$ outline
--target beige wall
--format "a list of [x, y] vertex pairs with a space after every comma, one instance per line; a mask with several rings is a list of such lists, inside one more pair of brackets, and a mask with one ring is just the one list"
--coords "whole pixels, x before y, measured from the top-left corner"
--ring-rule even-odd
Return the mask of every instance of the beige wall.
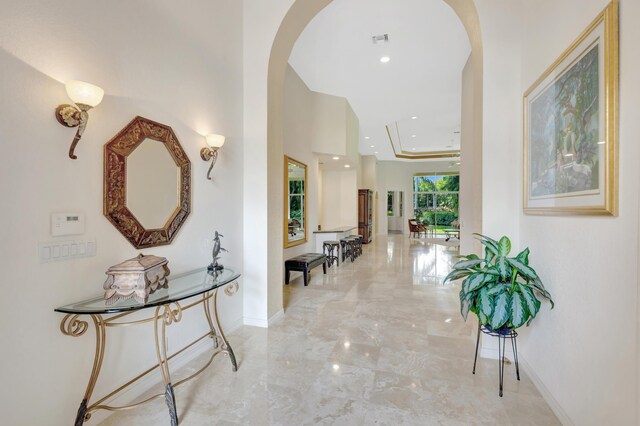
[[[95, 344], [93, 330], [79, 338], [64, 337], [58, 327], [63, 316], [52, 311], [55, 307], [101, 294], [107, 267], [139, 254], [102, 215], [102, 146], [137, 114], [172, 126], [192, 164], [193, 206], [191, 215], [171, 245], [141, 251], [167, 257], [173, 275], [206, 265], [210, 260], [210, 243], [214, 229], [224, 234], [223, 245], [230, 251], [223, 256], [223, 264], [243, 271], [242, 182], [242, 64], [241, 3], [224, 1], [193, 1], [187, 6], [168, 1], [141, 1], [133, 3], [76, 2], [27, 0], [4, 5], [0, 20], [0, 135], [5, 160], [0, 170], [0, 193], [3, 199], [0, 256], [2, 269], [3, 319], [0, 323], [2, 396], [0, 402], [4, 425], [72, 425], [91, 370]], [[152, 324], [134, 328], [108, 330], [105, 371], [101, 376], [95, 393], [100, 396], [157, 362], [153, 349]], [[86, 214], [86, 237], [97, 239], [97, 256], [65, 262], [39, 264], [37, 243], [67, 238], [50, 236], [50, 212], [78, 211]], [[81, 79], [100, 85], [107, 92], [102, 104], [90, 112], [89, 124], [76, 151], [78, 160], [68, 159], [67, 152], [75, 131], [57, 124], [53, 111], [58, 104], [69, 102], [62, 80]], [[189, 310], [170, 338], [170, 347], [174, 350], [209, 327], [201, 316]], [[205, 179], [208, 165], [198, 157], [206, 133], [222, 133], [228, 137], [209, 181]], [[228, 331], [242, 323], [243, 282], [239, 294], [232, 298], [220, 293], [221, 318]], [[93, 417], [90, 423], [97, 424], [104, 412]]]
[[355, 170], [351, 171], [329, 171], [325, 170], [322, 174], [323, 178], [322, 187], [323, 185], [323, 210], [322, 214], [323, 220], [321, 224], [324, 230], [347, 226], [357, 226], [357, 189], [357, 173]]
[[464, 254], [473, 253], [479, 253], [481, 246], [477, 239], [473, 237], [473, 233], [482, 233], [482, 140], [481, 129], [477, 124], [477, 111], [482, 108], [481, 99], [475, 91], [473, 58], [471, 56], [465, 66], [462, 73], [461, 132], [460, 138], [461, 150], [459, 212], [461, 228], [460, 243], [460, 252]]
[[308, 164], [308, 239], [307, 243], [284, 250], [284, 260], [304, 253], [316, 251], [314, 232], [320, 224], [324, 230], [342, 226], [357, 226], [357, 185], [359, 173], [356, 161], [350, 161], [354, 168], [347, 170], [325, 170], [321, 173], [317, 154], [340, 155], [350, 158], [359, 159], [357, 151], [359, 129], [358, 118], [344, 98], [311, 91], [291, 67], [287, 66], [284, 83], [283, 138], [283, 153]]
[[[311, 92], [291, 67], [287, 67], [285, 78], [284, 93], [284, 109], [283, 148], [284, 154], [304, 163], [307, 164], [307, 189], [306, 193], [307, 201], [307, 243], [292, 247], [284, 250], [284, 260], [308, 252], [315, 252], [315, 240], [313, 231], [317, 230], [319, 222], [319, 205], [321, 196], [319, 166], [317, 157], [312, 151], [313, 142], [318, 135], [313, 132], [315, 124], [315, 118], [313, 106], [319, 96]], [[284, 192], [284, 188], [280, 190]]]
[[[557, 307], [551, 312], [545, 307], [530, 329], [523, 334], [522, 343], [523, 353], [527, 362], [569, 419], [576, 425], [638, 424], [637, 376], [638, 370], [637, 334], [638, 256], [638, 149], [637, 136], [640, 132], [638, 109], [640, 62], [637, 46], [640, 35], [640, 3], [635, 0], [622, 0], [620, 4], [620, 58], [619, 217], [535, 216], [524, 215], [518, 207], [521, 246], [531, 247], [531, 260], [554, 297]], [[519, 90], [513, 96], [520, 96], [571, 43], [608, 3], [604, 0], [545, 0], [534, 3], [524, 3], [522, 34], [522, 80]], [[522, 179], [520, 170], [517, 181], [519, 190], [513, 194], [520, 204]], [[518, 140], [519, 153], [511, 161], [521, 163], [521, 136]]]
[[[388, 233], [387, 196], [387, 191], [403, 191], [405, 199], [404, 204], [404, 221], [414, 217], [413, 192], [413, 175], [420, 173], [447, 172], [454, 172], [459, 170], [459, 166], [454, 165], [450, 168], [450, 161], [378, 161], [377, 166], [377, 189], [379, 196], [378, 206], [377, 206], [379, 222], [378, 223], [378, 234], [384, 235]], [[409, 232], [407, 224], [395, 224], [399, 220], [392, 219], [395, 229], [402, 230], [408, 234]]]

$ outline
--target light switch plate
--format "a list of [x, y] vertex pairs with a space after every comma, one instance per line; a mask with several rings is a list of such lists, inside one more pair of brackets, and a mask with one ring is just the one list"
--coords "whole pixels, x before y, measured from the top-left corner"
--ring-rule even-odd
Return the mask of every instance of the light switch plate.
[[40, 263], [45, 263], [72, 260], [75, 259], [95, 256], [97, 251], [97, 246], [96, 239], [78, 239], [80, 240], [58, 241], [52, 241], [38, 244], [38, 250]]
[[85, 234], [85, 216], [83, 213], [73, 212], [71, 213], [51, 213], [51, 235], [54, 236], [77, 235]]

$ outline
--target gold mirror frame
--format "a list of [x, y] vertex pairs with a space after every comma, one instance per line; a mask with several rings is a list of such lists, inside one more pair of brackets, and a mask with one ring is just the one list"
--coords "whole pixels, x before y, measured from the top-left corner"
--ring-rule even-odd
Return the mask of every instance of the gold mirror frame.
[[[127, 240], [137, 249], [152, 247], [170, 244], [190, 213], [191, 207], [191, 163], [171, 127], [137, 116], [109, 141], [104, 146], [104, 188], [103, 211], [104, 215]], [[127, 184], [127, 157], [147, 138], [162, 142], [179, 169], [178, 191], [179, 197], [177, 207], [165, 223], [164, 227], [155, 229], [146, 229], [127, 207], [127, 196], [126, 192]]]
[[[284, 249], [306, 243], [308, 240], [308, 220], [307, 205], [308, 207], [307, 196], [308, 180], [307, 165], [292, 158], [285, 155], [284, 158], [284, 211], [283, 209], [284, 225], [283, 233], [284, 239]], [[288, 215], [289, 207], [289, 172], [288, 168], [290, 163], [298, 166], [304, 169], [304, 193], [303, 191], [304, 201], [303, 206], [304, 212], [303, 216], [304, 230], [304, 237], [305, 238], [293, 241], [289, 241], [289, 219]]]

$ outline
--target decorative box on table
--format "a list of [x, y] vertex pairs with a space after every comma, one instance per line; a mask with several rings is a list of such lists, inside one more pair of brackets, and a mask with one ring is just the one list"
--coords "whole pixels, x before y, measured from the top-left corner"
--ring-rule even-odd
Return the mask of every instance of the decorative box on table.
[[155, 292], [158, 288], [168, 288], [168, 278], [170, 271], [167, 265], [168, 263], [167, 258], [141, 254], [135, 258], [130, 259], [109, 268], [106, 273], [108, 277], [104, 284], [105, 295], [106, 303], [110, 305], [120, 300], [132, 298], [141, 303], [145, 303], [151, 293]]

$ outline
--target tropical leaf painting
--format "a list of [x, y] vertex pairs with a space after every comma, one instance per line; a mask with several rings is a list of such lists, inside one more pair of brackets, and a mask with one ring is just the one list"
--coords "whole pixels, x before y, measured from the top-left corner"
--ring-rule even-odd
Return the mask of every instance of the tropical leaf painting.
[[575, 194], [596, 193], [600, 190], [599, 173], [600, 152], [598, 144], [600, 135], [599, 43], [595, 43], [558, 78], [539, 94], [530, 104], [530, 169], [529, 190], [532, 198]]

